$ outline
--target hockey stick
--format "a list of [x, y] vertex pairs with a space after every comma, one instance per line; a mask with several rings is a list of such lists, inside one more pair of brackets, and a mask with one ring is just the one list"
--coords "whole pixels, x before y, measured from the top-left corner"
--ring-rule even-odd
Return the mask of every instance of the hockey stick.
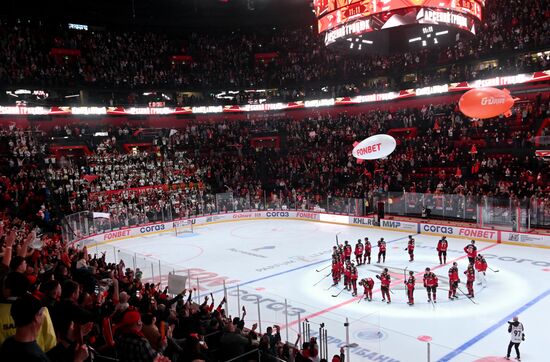
[[330, 264], [320, 269], [317, 269], [314, 271], [319, 272], [320, 272], [326, 269], [332, 265]]
[[345, 289], [346, 291], [346, 287], [345, 287], [343, 288], [342, 289], [342, 290], [336, 294], [334, 295], [333, 293], [332, 297], [338, 297]]
[[495, 270], [489, 267], [487, 268], [489, 269], [495, 273], [498, 273], [499, 271], [499, 269], [497, 269]]
[[477, 305], [478, 303], [470, 297], [465, 293], [463, 291], [458, 285], [457, 288], [457, 289], [473, 303]]
[[325, 291], [327, 291], [337, 285], [338, 284], [332, 284], [331, 286], [325, 289]]
[[333, 273], [329, 273], [320, 280], [313, 285], [314, 286], [315, 286], [325, 279]]
[[339, 246], [339, 241], [338, 236], [340, 233], [339, 231], [336, 235], [336, 245]]

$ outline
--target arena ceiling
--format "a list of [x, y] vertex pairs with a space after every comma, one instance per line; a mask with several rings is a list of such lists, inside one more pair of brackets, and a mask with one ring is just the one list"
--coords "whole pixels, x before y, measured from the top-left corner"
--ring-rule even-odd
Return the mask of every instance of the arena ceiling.
[[97, 25], [128, 25], [181, 27], [185, 28], [204, 27], [220, 28], [227, 27], [304, 25], [313, 25], [315, 22], [310, 0], [77, 0], [54, 0], [48, 1], [26, 0], [3, 0], [1, 17], [5, 19], [24, 18], [46, 18], [52, 21], [63, 21], [85, 23]]

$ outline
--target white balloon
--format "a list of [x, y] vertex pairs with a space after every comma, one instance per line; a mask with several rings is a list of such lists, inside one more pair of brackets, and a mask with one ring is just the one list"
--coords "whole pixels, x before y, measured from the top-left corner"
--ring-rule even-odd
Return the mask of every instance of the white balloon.
[[351, 154], [356, 158], [366, 160], [371, 160], [383, 158], [388, 156], [395, 150], [396, 146], [396, 140], [392, 136], [385, 134], [379, 134], [370, 137], [362, 141], [355, 146]]

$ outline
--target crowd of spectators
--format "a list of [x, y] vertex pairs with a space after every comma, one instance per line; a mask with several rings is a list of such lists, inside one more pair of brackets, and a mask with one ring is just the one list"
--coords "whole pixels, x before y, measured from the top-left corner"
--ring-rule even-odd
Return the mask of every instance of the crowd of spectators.
[[242, 314], [233, 318], [227, 315], [225, 298], [216, 305], [212, 294], [201, 300], [194, 298], [192, 290], [172, 291], [143, 279], [140, 269], [127, 268], [123, 260], [116, 263], [107, 262], [104, 254], [90, 254], [86, 248], [77, 249], [62, 241], [58, 233], [38, 235], [34, 223], [4, 216], [0, 228], [0, 278], [3, 286], [0, 301], [0, 352], [3, 361], [81, 362], [85, 361], [158, 362], [183, 361], [225, 361], [249, 352], [242, 360], [251, 361], [276, 361], [275, 357], [290, 361], [307, 361], [318, 356], [318, 347], [315, 339], [304, 342], [300, 350], [281, 340], [280, 326], [268, 327], [265, 332], [258, 330], [257, 324], [248, 325], [245, 307]]
[[[254, 210], [269, 207], [317, 209], [325, 207], [327, 197], [362, 198], [368, 200], [387, 191], [455, 194], [476, 197], [483, 195], [548, 202], [549, 164], [533, 156], [535, 131], [549, 115], [549, 100], [541, 97], [528, 102], [518, 102], [511, 117], [477, 121], [464, 118], [452, 104], [388, 111], [376, 110], [364, 113], [317, 114], [303, 119], [272, 118], [211, 122], [185, 121], [177, 128], [145, 132], [141, 123], [106, 127], [80, 123], [43, 130], [38, 126], [23, 130], [13, 125], [0, 129], [0, 151], [2, 174], [0, 181], [0, 204], [2, 212], [0, 230], [1, 277], [4, 281], [3, 298], [0, 304], [0, 353], [2, 360], [57, 361], [85, 361], [93, 354], [98, 361], [113, 357], [123, 361], [205, 361], [226, 360], [251, 350], [250, 360], [271, 361], [275, 356], [288, 361], [315, 360], [318, 351], [315, 341], [307, 341], [297, 350], [282, 341], [277, 330], [258, 331], [255, 325], [246, 327], [246, 317], [228, 318], [223, 301], [216, 307], [212, 296], [202, 301], [193, 301], [191, 291], [171, 293], [143, 279], [140, 270], [125, 267], [123, 260], [115, 264], [85, 249], [78, 249], [61, 239], [59, 219], [64, 215], [83, 210], [110, 213], [109, 226], [97, 224], [97, 232], [103, 227], [114, 228], [201, 213], [230, 210], [235, 201]], [[358, 164], [350, 154], [352, 143], [370, 134], [393, 132], [399, 141], [398, 149], [387, 159]], [[50, 143], [60, 139], [71, 144], [85, 143], [92, 154], [56, 157], [51, 154]], [[260, 144], [254, 141], [265, 136], [278, 138], [279, 143]], [[138, 140], [137, 145], [150, 144], [147, 148], [125, 149], [122, 144]], [[89, 143], [90, 135], [100, 131], [104, 132], [100, 142]], [[223, 198], [230, 193], [236, 198]]]
[[[59, 137], [69, 142], [81, 140], [98, 129], [85, 124], [54, 128], [50, 131], [3, 129], [10, 156], [5, 159], [6, 175], [3, 181], [4, 203], [18, 211], [39, 201], [47, 218], [87, 210], [112, 213], [109, 228], [234, 209], [277, 207], [313, 209], [327, 207], [327, 199], [347, 198], [366, 199], [372, 209], [376, 197], [389, 192], [396, 193], [454, 194], [467, 196], [474, 205], [482, 196], [517, 199], [527, 205], [531, 199], [544, 200], [548, 190], [548, 164], [534, 155], [534, 137], [542, 119], [548, 117], [548, 100], [540, 98], [532, 102], [519, 103], [512, 117], [474, 121], [464, 118], [454, 105], [426, 105], [419, 109], [403, 109], [391, 112], [378, 110], [357, 114], [346, 113], [313, 116], [303, 119], [274, 118], [198, 123], [189, 120], [176, 129], [158, 129], [146, 140], [150, 147], [130, 149], [122, 147], [125, 142], [143, 144], [140, 134], [141, 127], [128, 125], [101, 129], [107, 133], [101, 142], [87, 143], [93, 154], [77, 157], [61, 157], [57, 160], [45, 152], [49, 136]], [[352, 143], [371, 134], [399, 132], [393, 133], [400, 145], [390, 158], [358, 164], [351, 155]], [[267, 135], [278, 138], [279, 146], [264, 146], [255, 142], [257, 135]], [[234, 195], [234, 199], [218, 195], [223, 193]], [[509, 153], [513, 149], [529, 150]]]
[[[0, 82], [13, 85], [99, 85], [111, 89], [126, 88], [176, 87], [180, 89], [254, 89], [277, 88], [277, 92], [270, 96], [281, 100], [294, 100], [314, 91], [331, 95], [340, 96], [392, 87], [420, 86], [443, 81], [463, 81], [498, 73], [546, 70], [549, 61], [547, 56], [530, 56], [529, 50], [544, 51], [550, 37], [548, 23], [549, 10], [542, 0], [517, 1], [498, 0], [487, 2], [483, 19], [475, 37], [465, 37], [452, 45], [425, 49], [392, 55], [370, 55], [358, 52], [345, 54], [326, 47], [314, 28], [282, 29], [259, 31], [238, 30], [219, 34], [199, 33], [177, 34], [110, 31], [77, 31], [58, 26], [21, 22], [0, 24], [0, 56], [4, 60], [0, 66]], [[79, 55], [52, 56], [52, 48], [79, 50]], [[277, 53], [273, 60], [255, 61], [255, 53]], [[472, 64], [468, 61], [489, 58], [497, 60], [489, 65]], [[172, 59], [176, 55], [185, 55], [193, 58], [184, 62]], [[403, 75], [413, 73], [417, 76], [410, 80], [404, 80]], [[194, 98], [180, 98], [179, 102], [189, 104]], [[240, 101], [247, 100], [244, 93], [238, 97]], [[202, 101], [211, 102], [208, 95]], [[434, 67], [446, 65], [436, 71]]]

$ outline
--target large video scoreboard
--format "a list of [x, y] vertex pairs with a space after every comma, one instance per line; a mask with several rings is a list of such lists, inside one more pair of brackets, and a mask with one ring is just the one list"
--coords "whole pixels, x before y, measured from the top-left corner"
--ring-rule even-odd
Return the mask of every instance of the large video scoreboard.
[[[429, 31], [429, 26], [435, 34], [445, 32], [453, 34], [464, 32], [475, 34], [476, 25], [482, 18], [482, 10], [486, 0], [315, 0], [314, 4], [318, 23], [318, 32], [325, 35], [325, 44], [329, 45], [338, 41], [361, 35], [364, 44], [373, 44], [377, 41], [388, 40], [397, 34], [414, 39], [416, 34], [425, 40], [433, 41], [434, 37], [423, 38]], [[383, 31], [387, 31], [392, 28], [393, 36], [389, 34], [382, 36], [365, 34]], [[396, 28], [405, 28], [409, 28], [406, 32], [396, 31]], [[426, 26], [428, 30], [421, 30]]]

